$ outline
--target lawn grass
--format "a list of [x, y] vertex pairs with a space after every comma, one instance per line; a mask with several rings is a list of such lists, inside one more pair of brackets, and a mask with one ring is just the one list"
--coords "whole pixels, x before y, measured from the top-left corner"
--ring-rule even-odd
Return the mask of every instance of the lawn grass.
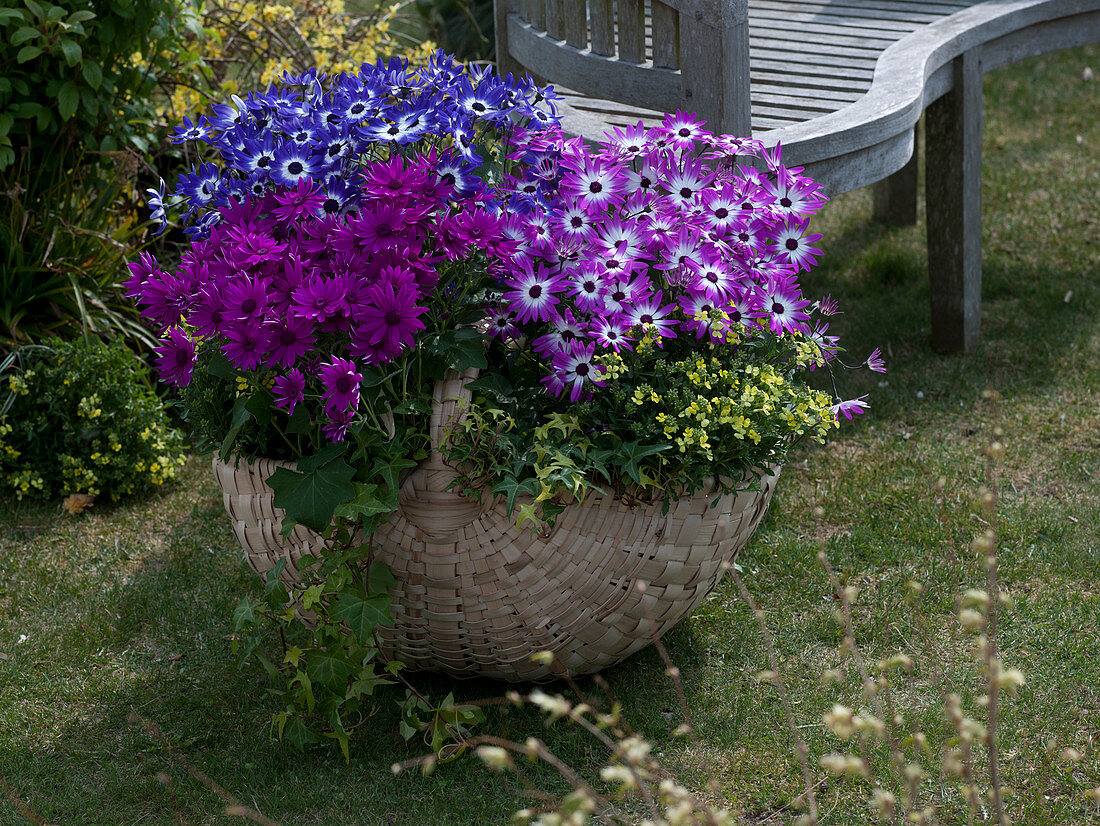
[[[766, 610], [799, 728], [814, 758], [845, 746], [823, 727], [820, 716], [835, 702], [861, 703], [853, 677], [825, 688], [821, 670], [840, 664], [834, 599], [815, 553], [822, 546], [846, 581], [861, 590], [853, 622], [868, 661], [902, 650], [918, 663], [898, 689], [898, 711], [929, 735], [927, 796], [942, 801], [945, 822], [967, 822], [952, 782], [937, 774], [945, 686], [960, 693], [973, 710], [978, 686], [970, 645], [952, 617], [954, 592], [985, 581], [969, 542], [984, 527], [976, 496], [985, 479], [984, 449], [999, 426], [1008, 451], [1000, 474], [999, 555], [1003, 584], [1017, 605], [1004, 615], [999, 640], [1005, 662], [1026, 672], [1027, 686], [1002, 710], [1001, 763], [1014, 822], [1039, 825], [1100, 823], [1100, 813], [1081, 793], [1100, 784], [1100, 327], [1100, 220], [1093, 211], [1100, 174], [1100, 82], [1081, 79], [1086, 65], [1100, 71], [1100, 48], [1088, 47], [1026, 61], [987, 75], [983, 188], [983, 342], [968, 356], [938, 356], [928, 348], [929, 313], [922, 227], [886, 228], [871, 224], [869, 190], [837, 197], [817, 221], [826, 255], [806, 284], [807, 293], [833, 292], [846, 312], [833, 323], [856, 360], [878, 345], [888, 356], [887, 376], [853, 375], [845, 385], [851, 396], [871, 392], [873, 411], [846, 428], [829, 447], [804, 451], [788, 466], [767, 520], [740, 560], [746, 585]], [[262, 669], [235, 667], [228, 640], [234, 604], [258, 585], [241, 560], [204, 459], [195, 458], [174, 490], [117, 506], [99, 505], [74, 518], [50, 506], [0, 503], [0, 771], [12, 793], [49, 822], [61, 824], [214, 824], [240, 821], [140, 726], [127, 720], [133, 712], [154, 722], [184, 758], [248, 805], [285, 824], [498, 824], [527, 802], [470, 758], [441, 766], [429, 778], [388, 768], [425, 750], [400, 740], [395, 705], [386, 701], [358, 730], [347, 765], [335, 748], [301, 752], [268, 738], [272, 707]], [[769, 663], [751, 612], [728, 579], [692, 618], [667, 636], [699, 737], [695, 745], [670, 736], [680, 721], [675, 693], [654, 650], [647, 650], [605, 674], [636, 728], [651, 738], [670, 767], [694, 785], [717, 780], [710, 797], [745, 814], [746, 823], [785, 823], [802, 784], [777, 694], [755, 678]], [[486, 729], [520, 740], [534, 733], [577, 768], [594, 771], [604, 756], [588, 739], [560, 723], [549, 730], [527, 710], [492, 714]], [[823, 823], [871, 823], [863, 788], [830, 781], [815, 764]], [[498, 684], [425, 676], [423, 690], [473, 699], [502, 693]], [[28, 823], [0, 797], [0, 824]], [[925, 585], [917, 607], [905, 598], [910, 580]], [[1059, 757], [1068, 746], [1082, 753], [1077, 763]], [[982, 397], [987, 386], [999, 391], [1000, 402]]]

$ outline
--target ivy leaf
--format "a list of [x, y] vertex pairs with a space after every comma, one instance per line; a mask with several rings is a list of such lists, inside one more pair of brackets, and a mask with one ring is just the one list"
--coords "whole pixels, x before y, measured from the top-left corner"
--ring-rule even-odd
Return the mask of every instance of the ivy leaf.
[[514, 389], [510, 382], [498, 373], [488, 373], [467, 384], [467, 388], [474, 392], [482, 391], [492, 395], [501, 401], [507, 402], [514, 399]]
[[288, 721], [284, 718], [280, 726], [280, 737], [285, 739], [301, 749], [307, 745], [320, 742], [320, 738], [307, 726], [301, 718], [295, 716]]
[[234, 610], [233, 618], [234, 630], [239, 631], [246, 625], [256, 622], [255, 609], [255, 604], [250, 597], [244, 596]]
[[482, 335], [475, 328], [463, 327], [455, 331], [455, 342], [451, 365], [452, 369], [462, 372], [470, 368], [477, 368], [482, 369], [489, 366], [485, 355]]
[[346, 694], [347, 687], [346, 683], [355, 670], [346, 660], [341, 657], [332, 655], [328, 650], [321, 649], [310, 652], [306, 665], [306, 672], [313, 685], [322, 686], [342, 697]]
[[351, 591], [344, 591], [340, 595], [335, 605], [330, 611], [332, 618], [342, 622], [346, 622], [358, 641], [365, 644], [371, 640], [375, 626], [393, 624], [390, 613], [392, 600], [388, 593], [376, 594], [365, 598]]
[[300, 404], [295, 407], [294, 413], [289, 418], [286, 428], [286, 433], [294, 435], [306, 435], [312, 432], [313, 428], [313, 424], [310, 418], [307, 408], [304, 404]]
[[325, 446], [312, 456], [302, 458], [298, 463], [298, 469], [280, 468], [266, 481], [274, 492], [274, 505], [285, 510], [284, 530], [289, 530], [290, 521], [301, 523], [320, 533], [325, 531], [332, 522], [336, 507], [354, 497], [357, 491], [351, 481], [355, 474], [355, 469], [343, 461], [342, 457], [347, 448], [347, 443], [336, 443]]
[[506, 498], [506, 514], [511, 515], [516, 503], [519, 494], [536, 495], [538, 484], [537, 480], [528, 478], [521, 483], [515, 476], [509, 475], [492, 488], [493, 494], [503, 494]]
[[380, 561], [376, 560], [372, 564], [368, 576], [368, 590], [371, 595], [387, 594], [396, 586], [397, 581], [389, 567]]
[[[394, 495], [385, 499], [379, 498], [377, 494], [379, 490], [378, 485], [372, 484], [354, 483], [355, 498], [337, 506], [333, 516], [352, 521], [356, 521], [364, 517], [372, 517], [391, 512], [397, 509], [396, 490], [391, 491]], [[393, 501], [388, 501], [391, 497]]]

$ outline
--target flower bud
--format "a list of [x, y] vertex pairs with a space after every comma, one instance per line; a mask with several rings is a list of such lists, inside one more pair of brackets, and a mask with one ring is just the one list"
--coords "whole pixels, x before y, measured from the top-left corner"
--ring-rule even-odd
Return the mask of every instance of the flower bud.
[[981, 608], [983, 611], [989, 607], [990, 601], [988, 593], [983, 590], [977, 589], [969, 589], [961, 596], [961, 603], [964, 608]]
[[988, 623], [987, 619], [981, 612], [968, 608], [960, 611], [958, 618], [961, 625], [965, 628], [971, 631], [979, 631], [984, 629]]
[[831, 710], [823, 715], [823, 720], [826, 726], [837, 736], [845, 740], [849, 739], [856, 731], [853, 710], [840, 704], [834, 704]]
[[481, 760], [485, 763], [487, 767], [495, 771], [502, 771], [513, 768], [514, 765], [510, 755], [505, 749], [497, 746], [485, 745], [477, 746], [476, 753]]
[[881, 788], [876, 788], [872, 793], [869, 803], [870, 807], [875, 811], [879, 819], [883, 821], [888, 821], [893, 819], [896, 806], [896, 799], [893, 793]]

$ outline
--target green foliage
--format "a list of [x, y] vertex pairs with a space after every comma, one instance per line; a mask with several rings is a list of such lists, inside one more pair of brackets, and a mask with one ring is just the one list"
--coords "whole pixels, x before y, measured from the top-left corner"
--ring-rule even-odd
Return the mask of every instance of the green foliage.
[[132, 301], [126, 298], [118, 285], [126, 271], [125, 262], [134, 253], [142, 226], [135, 222], [126, 205], [131, 194], [128, 188], [137, 160], [134, 154], [120, 152], [99, 158], [98, 168], [111, 171], [100, 179], [90, 178], [85, 154], [76, 155], [71, 168], [33, 164], [26, 152], [11, 172], [17, 183], [5, 187], [0, 181], [0, 350], [56, 335], [71, 338], [79, 334], [120, 334], [148, 349], [155, 345], [155, 339], [140, 321]]
[[130, 147], [146, 153], [157, 144], [155, 92], [177, 58], [186, 32], [201, 32], [194, 4], [177, 0], [106, 0], [94, 3], [87, 0], [26, 0], [20, 5], [0, 9], [0, 64], [5, 68], [0, 79], [0, 171], [15, 164], [20, 146], [30, 153], [32, 163], [63, 166], [72, 159], [67, 151], [53, 155], [54, 139], [63, 135], [67, 143], [78, 140], [86, 150], [112, 151]]
[[159, 401], [149, 386], [144, 365], [119, 341], [109, 345], [54, 339], [45, 345], [24, 347], [10, 355], [1, 366], [9, 393], [0, 412], [0, 489], [19, 497], [51, 498], [71, 494], [105, 495], [112, 499], [161, 486], [173, 478], [183, 461], [181, 434], [171, 428]]
[[[344, 521], [330, 530], [330, 540], [320, 558], [309, 556], [298, 561], [302, 578], [289, 592], [280, 579], [285, 561], [268, 573], [263, 598], [244, 597], [234, 613], [234, 644], [241, 666], [251, 657], [258, 659], [279, 687], [274, 689], [282, 707], [272, 717], [272, 731], [300, 748], [333, 739], [348, 761], [350, 733], [374, 712], [375, 690], [398, 682], [403, 665], [399, 661], [382, 662], [375, 629], [391, 624], [393, 576], [385, 565], [373, 559], [370, 545], [358, 542], [359, 524]], [[406, 740], [422, 731], [426, 742], [443, 760], [461, 755], [470, 728], [485, 719], [478, 708], [456, 705], [451, 694], [438, 706], [410, 688], [402, 705], [401, 731]], [[282, 645], [279, 657], [271, 658], [262, 645], [277, 627]], [[373, 529], [378, 517], [368, 520], [368, 529]]]
[[807, 386], [804, 372], [821, 359], [817, 344], [794, 334], [779, 338], [766, 330], [757, 330], [740, 340], [719, 346], [678, 341], [660, 350], [647, 336], [637, 344], [635, 367], [629, 371], [616, 353], [603, 357], [607, 392], [573, 405], [568, 414], [559, 413], [545, 394], [521, 393], [523, 365], [516, 364], [509, 376], [490, 372], [471, 384], [476, 402], [446, 448], [449, 462], [466, 470], [465, 488], [489, 487], [505, 499], [509, 513], [518, 507], [518, 524], [549, 522], [570, 502], [579, 501], [600, 485], [640, 500], [671, 499], [708, 487], [728, 492], [752, 483], [766, 467], [782, 464], [789, 451], [803, 440], [821, 441], [835, 425], [828, 396]]
[[495, 55], [494, 8], [492, 0], [416, 0], [415, 6], [429, 32], [430, 37], [445, 51], [455, 55], [460, 61], [493, 60]]

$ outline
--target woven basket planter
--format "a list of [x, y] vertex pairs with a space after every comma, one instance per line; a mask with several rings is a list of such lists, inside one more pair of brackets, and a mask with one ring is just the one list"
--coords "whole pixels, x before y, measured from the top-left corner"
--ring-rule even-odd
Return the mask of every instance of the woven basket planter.
[[[546, 535], [516, 528], [501, 499], [487, 495], [478, 500], [445, 490], [457, 474], [436, 452], [409, 475], [400, 491], [400, 508], [375, 534], [376, 558], [388, 565], [397, 581], [393, 596], [394, 625], [378, 628], [384, 657], [401, 660], [409, 668], [520, 681], [593, 673], [636, 652], [684, 618], [713, 589], [765, 514], [779, 473], [762, 478], [759, 490], [722, 496], [713, 508], [713, 497], [701, 494], [679, 500], [664, 514], [661, 502], [632, 506], [613, 496], [589, 495], [582, 503], [569, 505]], [[262, 459], [230, 465], [215, 457], [213, 466], [233, 528], [252, 568], [261, 576], [285, 558], [284, 580], [291, 585], [299, 576], [296, 562], [322, 543], [320, 535], [298, 524], [284, 541], [280, 536], [282, 510], [274, 507], [272, 490], [264, 482], [282, 463]], [[465, 377], [456, 374], [437, 384], [431, 428], [432, 443], [438, 446], [469, 400]], [[535, 663], [530, 655], [547, 649], [556, 655], [555, 665]]]

